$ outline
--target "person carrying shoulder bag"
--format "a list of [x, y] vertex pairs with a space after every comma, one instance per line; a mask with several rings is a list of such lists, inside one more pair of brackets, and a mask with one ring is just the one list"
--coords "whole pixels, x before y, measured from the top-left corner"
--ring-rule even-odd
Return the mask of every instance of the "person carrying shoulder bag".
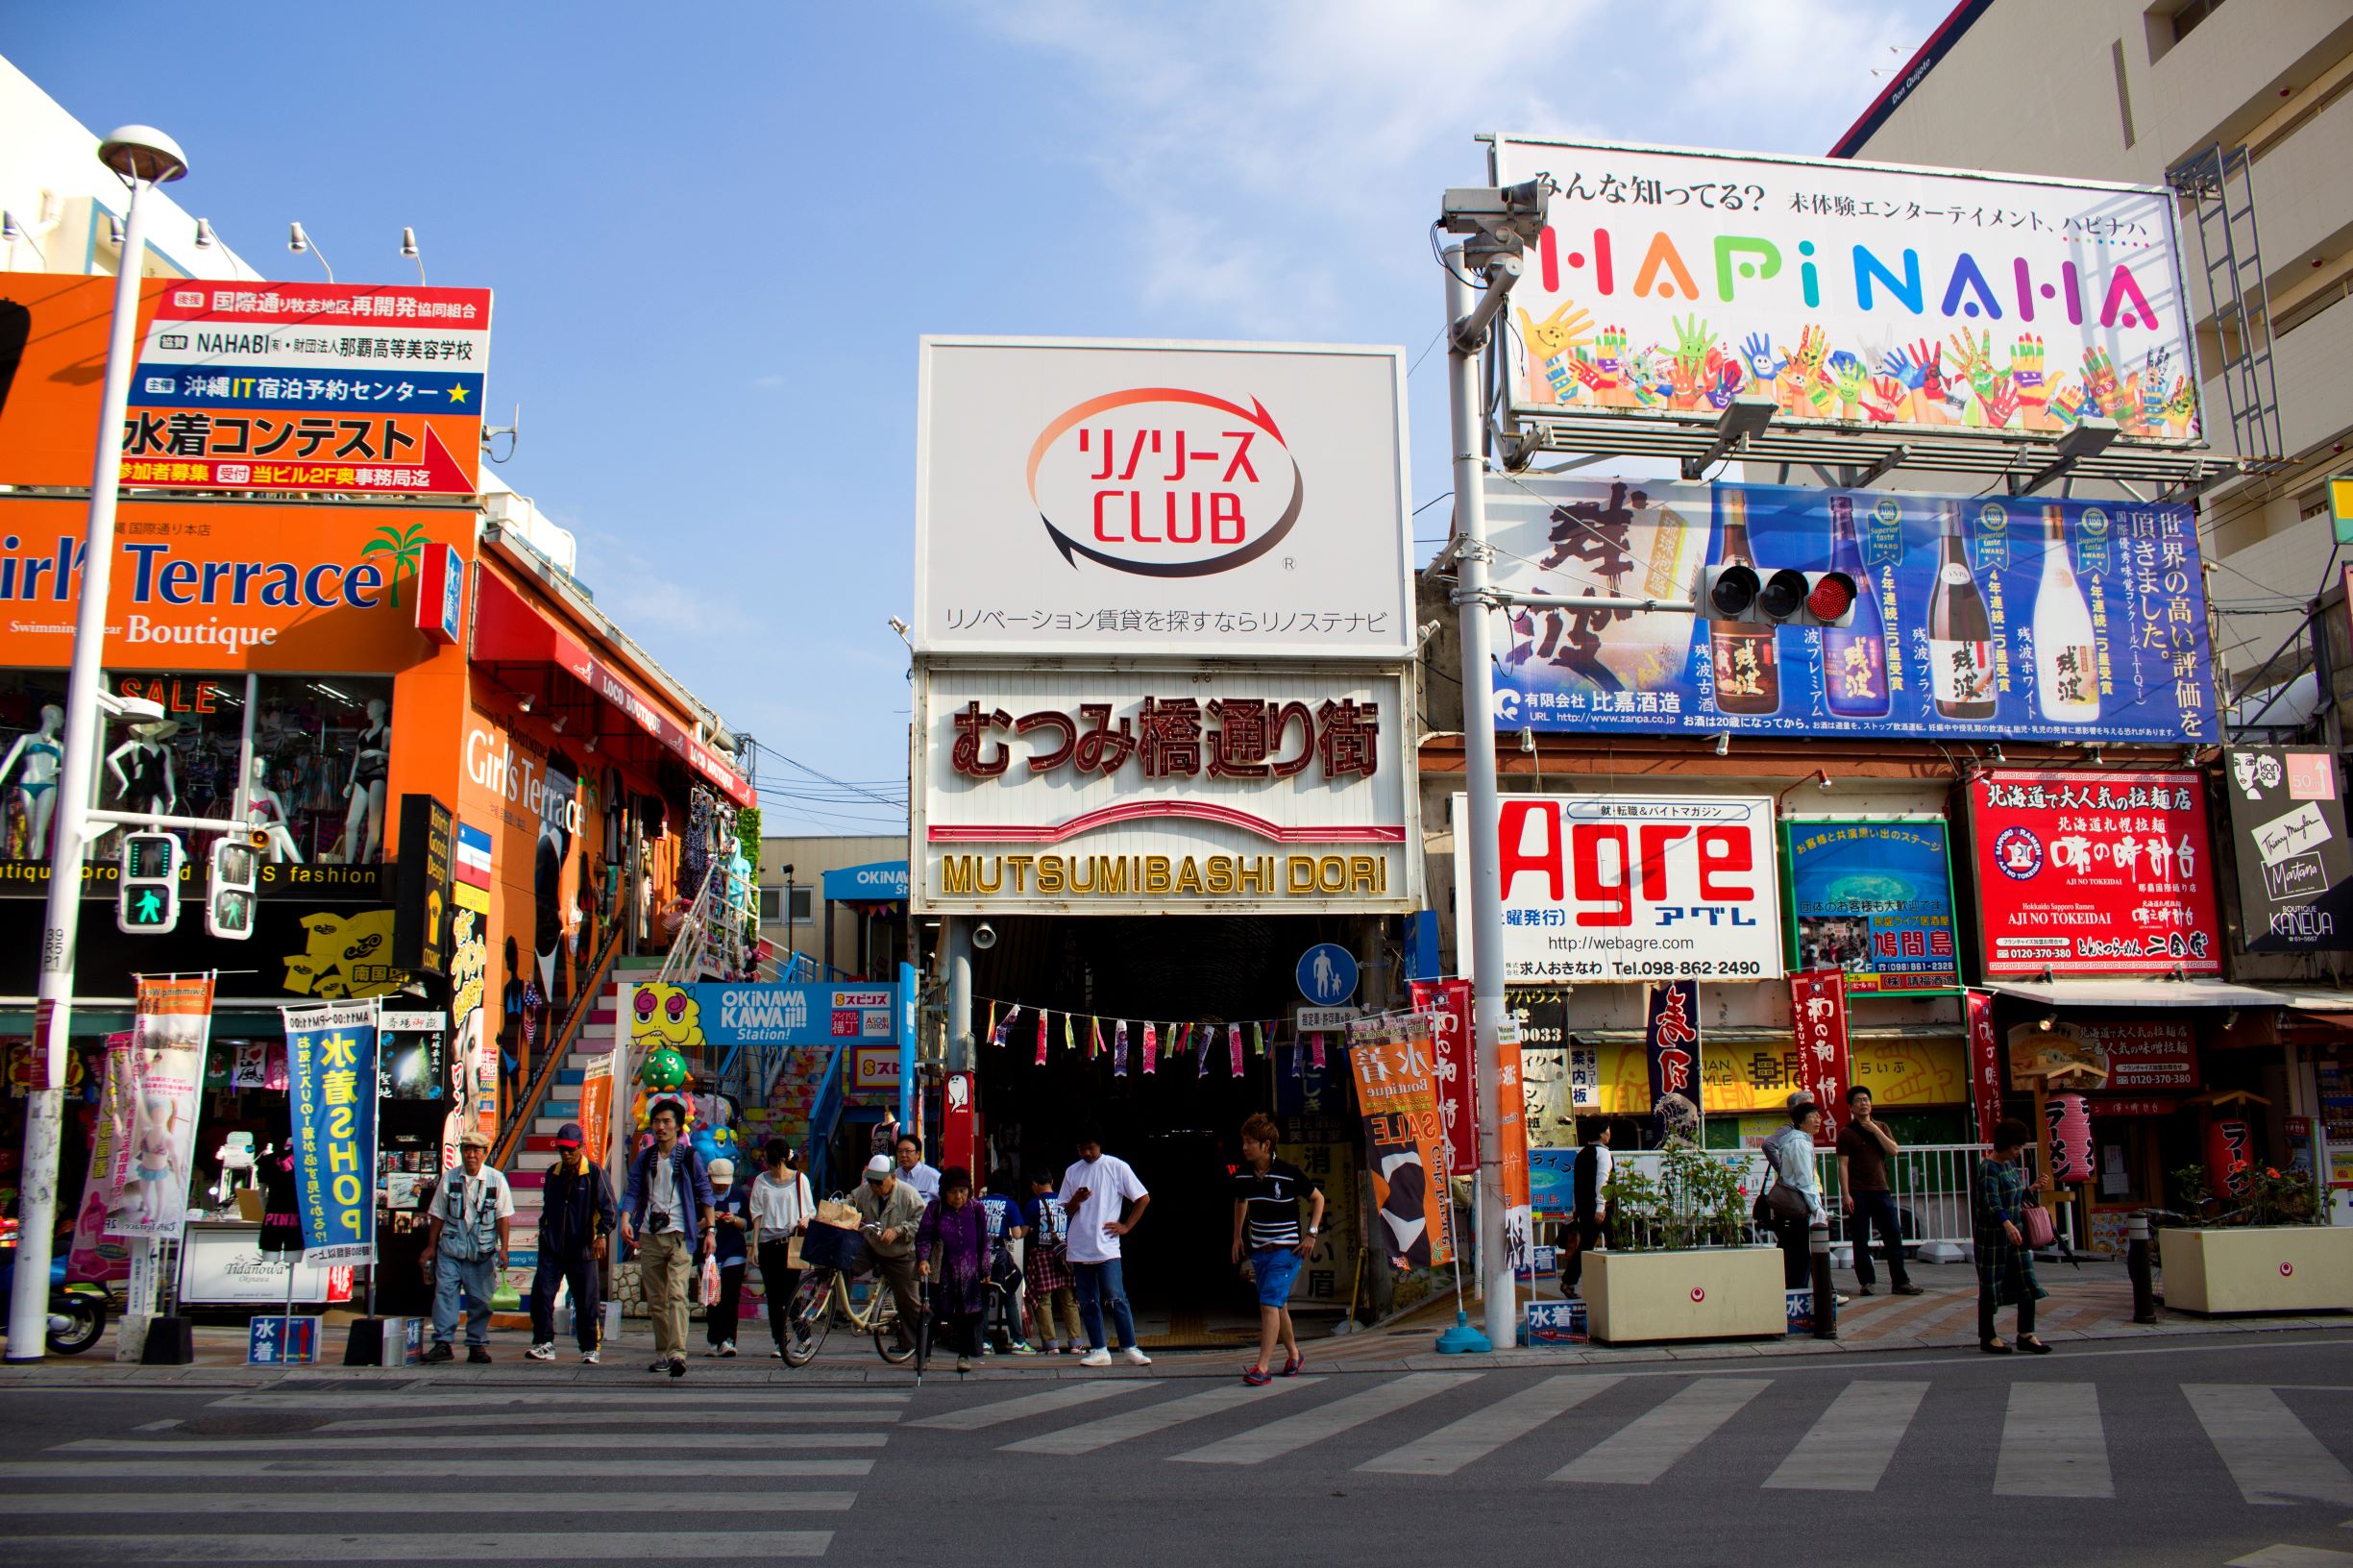
[[1814, 1135], [1821, 1125], [1821, 1110], [1811, 1095], [1801, 1090], [1791, 1094], [1786, 1105], [1792, 1124], [1765, 1141], [1761, 1149], [1767, 1160], [1767, 1186], [1760, 1191], [1753, 1215], [1758, 1223], [1771, 1228], [1784, 1254], [1785, 1286], [1802, 1288], [1810, 1279], [1810, 1228], [1828, 1223], [1816, 1170]]

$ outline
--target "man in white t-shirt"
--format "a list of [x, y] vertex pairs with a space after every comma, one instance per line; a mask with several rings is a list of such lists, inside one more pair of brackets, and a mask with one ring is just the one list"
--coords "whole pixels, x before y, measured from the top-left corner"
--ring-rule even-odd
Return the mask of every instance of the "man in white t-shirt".
[[1099, 1135], [1091, 1130], [1080, 1133], [1077, 1142], [1078, 1160], [1066, 1169], [1057, 1196], [1068, 1213], [1067, 1258], [1075, 1277], [1079, 1310], [1091, 1347], [1081, 1365], [1108, 1366], [1112, 1360], [1104, 1331], [1107, 1307], [1129, 1362], [1140, 1366], [1152, 1364], [1138, 1345], [1130, 1306], [1124, 1294], [1120, 1239], [1137, 1226], [1151, 1197], [1126, 1162], [1102, 1153]]
[[460, 1139], [461, 1167], [446, 1173], [428, 1212], [428, 1242], [423, 1267], [434, 1286], [432, 1345], [424, 1360], [435, 1363], [454, 1360], [451, 1339], [456, 1329], [461, 1286], [467, 1299], [466, 1326], [469, 1362], [488, 1363], [487, 1336], [498, 1272], [506, 1265], [513, 1201], [503, 1174], [487, 1164], [488, 1138], [478, 1130], [468, 1130]]

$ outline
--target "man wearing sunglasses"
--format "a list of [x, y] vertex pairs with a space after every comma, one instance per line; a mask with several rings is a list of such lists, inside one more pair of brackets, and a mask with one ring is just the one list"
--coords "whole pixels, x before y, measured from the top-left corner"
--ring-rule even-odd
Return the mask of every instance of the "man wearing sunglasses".
[[864, 1186], [852, 1196], [852, 1204], [860, 1214], [868, 1246], [877, 1273], [892, 1291], [896, 1311], [900, 1342], [906, 1345], [919, 1311], [915, 1286], [915, 1232], [926, 1206], [912, 1185], [899, 1179], [891, 1157], [877, 1154], [868, 1163]]

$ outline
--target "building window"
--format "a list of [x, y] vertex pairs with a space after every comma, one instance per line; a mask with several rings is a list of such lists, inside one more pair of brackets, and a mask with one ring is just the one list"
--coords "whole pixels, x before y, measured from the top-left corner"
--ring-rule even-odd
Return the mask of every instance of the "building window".
[[790, 889], [791, 914], [788, 921], [786, 911], [787, 888], [768, 887], [760, 889], [760, 919], [763, 924], [788, 923], [796, 926], [811, 923], [815, 890], [812, 886], [797, 884]]
[[2184, 4], [2174, 11], [2170, 18], [2173, 40], [2178, 43], [2183, 40], [2215, 11], [2220, 7], [2224, 0], [2187, 0]]

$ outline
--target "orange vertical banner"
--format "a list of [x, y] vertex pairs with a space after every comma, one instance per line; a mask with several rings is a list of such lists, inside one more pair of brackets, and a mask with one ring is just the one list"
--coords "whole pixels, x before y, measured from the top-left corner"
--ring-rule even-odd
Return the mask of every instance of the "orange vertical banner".
[[1363, 1119], [1383, 1251], [1394, 1267], [1406, 1268], [1446, 1264], [1454, 1260], [1445, 1178], [1447, 1145], [1435, 1082], [1434, 1034], [1430, 1015], [1402, 1015], [1367, 1021], [1354, 1029], [1350, 1060]]

